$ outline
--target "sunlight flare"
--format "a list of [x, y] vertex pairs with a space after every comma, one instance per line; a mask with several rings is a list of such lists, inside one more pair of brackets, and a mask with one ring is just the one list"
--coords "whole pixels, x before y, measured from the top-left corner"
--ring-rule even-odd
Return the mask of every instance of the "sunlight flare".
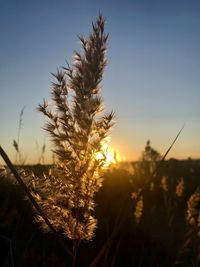
[[111, 166], [109, 165], [115, 164], [121, 160], [121, 158], [119, 154], [120, 153], [115, 152], [115, 151], [111, 146], [110, 147], [108, 143], [103, 143], [102, 145], [101, 152], [96, 153], [96, 159], [99, 160], [103, 160], [104, 162], [103, 166], [106, 167], [104, 168]]

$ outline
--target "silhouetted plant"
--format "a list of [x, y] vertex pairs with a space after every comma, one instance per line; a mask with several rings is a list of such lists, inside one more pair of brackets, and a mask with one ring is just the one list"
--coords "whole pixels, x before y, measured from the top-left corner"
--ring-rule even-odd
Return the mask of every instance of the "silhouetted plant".
[[190, 251], [192, 246], [195, 257], [193, 258], [194, 266], [199, 266], [200, 262], [200, 241], [199, 243], [200, 235], [200, 187], [198, 186], [195, 191], [190, 197], [187, 203], [187, 214], [186, 218], [189, 228], [188, 226], [188, 231], [186, 237], [186, 241], [184, 245], [184, 250], [190, 249]]
[[13, 146], [16, 152], [15, 159], [15, 163], [17, 164], [24, 165], [25, 163], [25, 159], [22, 158], [22, 154], [20, 144], [20, 136], [22, 127], [24, 111], [25, 109], [25, 105], [21, 110], [20, 112], [18, 126], [17, 137], [16, 141], [14, 138], [13, 142]]
[[[83, 239], [89, 240], [93, 237], [97, 222], [93, 215], [95, 206], [94, 199], [94, 195], [98, 191], [102, 184], [102, 172], [104, 165], [105, 157], [96, 157], [99, 153], [103, 154], [102, 145], [106, 142], [109, 130], [113, 122], [113, 114], [112, 112], [107, 115], [101, 116], [104, 109], [103, 105], [103, 101], [100, 95], [102, 77], [106, 63], [106, 44], [108, 36], [104, 32], [104, 19], [100, 14], [88, 38], [79, 37], [82, 47], [82, 53], [75, 52], [72, 67], [64, 67], [53, 75], [56, 81], [52, 83], [52, 106], [45, 99], [38, 109], [49, 119], [45, 126], [45, 130], [50, 134], [53, 145], [53, 150], [57, 156], [56, 165], [50, 170], [49, 175], [45, 175], [41, 178], [34, 177], [33, 193], [38, 202], [45, 211], [48, 218], [56, 230], [61, 230], [69, 238], [78, 242]], [[43, 228], [48, 229], [42, 217], [38, 215], [38, 221], [41, 222]]]
[[36, 143], [35, 141], [38, 157], [38, 164], [43, 164], [44, 166], [45, 162], [45, 157], [46, 145], [44, 141], [43, 144], [41, 148], [40, 149], [39, 144], [37, 140], [36, 139]]

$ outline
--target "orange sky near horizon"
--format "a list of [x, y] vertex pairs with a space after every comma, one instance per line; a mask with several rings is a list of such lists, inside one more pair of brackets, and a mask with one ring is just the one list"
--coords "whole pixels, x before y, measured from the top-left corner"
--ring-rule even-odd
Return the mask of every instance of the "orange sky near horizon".
[[106, 112], [114, 111], [116, 115], [116, 122], [111, 132], [111, 141], [110, 146], [120, 154], [122, 160], [129, 161], [138, 160], [148, 139], [151, 140], [151, 146], [163, 155], [170, 146], [183, 124], [186, 123], [184, 129], [167, 158], [186, 159], [190, 157], [195, 159], [200, 158], [200, 107], [199, 103], [200, 95], [200, 37], [199, 33], [200, 25], [200, 1], [150, 1], [126, 0], [122, 1], [88, 0], [88, 5], [83, 1], [70, 1], [60, 0], [60, 6], [54, 1], [36, 1], [3, 1], [0, 10], [1, 39], [0, 46], [0, 56], [1, 60], [0, 73], [0, 144], [14, 163], [15, 153], [12, 141], [17, 138], [19, 115], [22, 107], [26, 106], [23, 117], [23, 123], [20, 135], [20, 145], [23, 157], [27, 163], [38, 163], [43, 143], [47, 145], [45, 156], [45, 164], [51, 161], [51, 147], [48, 136], [42, 130], [45, 120], [36, 110], [38, 104], [42, 102], [43, 98], [50, 100], [50, 84], [52, 80], [51, 72], [55, 72], [57, 67], [66, 66], [66, 61], [71, 64], [74, 50], [80, 51], [77, 35], [87, 36], [91, 31], [91, 23], [101, 11], [106, 20], [105, 31], [109, 33], [108, 44], [108, 62], [102, 82], [102, 96], [104, 100]]

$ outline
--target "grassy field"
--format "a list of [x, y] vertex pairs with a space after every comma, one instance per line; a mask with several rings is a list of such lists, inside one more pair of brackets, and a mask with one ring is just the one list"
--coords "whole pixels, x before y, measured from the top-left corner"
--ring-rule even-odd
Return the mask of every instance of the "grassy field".
[[[96, 196], [96, 216], [98, 220], [98, 226], [92, 241], [83, 241], [78, 249], [76, 266], [176, 266], [199, 266], [199, 250], [198, 223], [190, 225], [186, 219], [188, 215], [188, 201], [199, 185], [200, 169], [200, 161], [190, 159], [183, 161], [172, 159], [164, 162], [156, 176], [141, 193], [142, 203], [138, 201], [136, 196], [145, 182], [142, 172], [131, 172], [127, 170], [127, 164], [135, 170], [138, 163], [121, 164], [109, 170], [105, 174], [103, 186]], [[0, 182], [0, 212], [1, 216], [0, 225], [1, 251], [0, 266], [71, 266], [71, 260], [52, 234], [43, 232], [34, 220], [35, 214], [30, 202], [26, 199], [20, 186], [2, 175]], [[43, 170], [47, 172], [48, 166], [37, 165], [25, 167], [32, 170], [40, 175]], [[61, 238], [67, 246], [71, 247], [73, 243], [60, 233]], [[194, 205], [198, 216], [199, 203], [197, 197], [197, 203]], [[136, 215], [139, 211], [139, 222]]]
[[[184, 125], [178, 133], [170, 147], [162, 157], [151, 145], [148, 140], [139, 162], [117, 162], [117, 155], [108, 155], [110, 132], [115, 120], [114, 112], [107, 113], [104, 109], [104, 104], [101, 94], [103, 74], [107, 63], [107, 44], [108, 34], [104, 32], [105, 19], [99, 14], [88, 37], [78, 37], [82, 50], [74, 52], [72, 64], [58, 69], [53, 75], [53, 81], [51, 85], [51, 97], [50, 101], [44, 99], [37, 109], [47, 118], [44, 128], [51, 138], [51, 148], [55, 156], [54, 166], [44, 165], [26, 166], [22, 151], [23, 142], [20, 138], [24, 109], [20, 113], [17, 136], [13, 143], [16, 154], [14, 167], [0, 145], [0, 153], [9, 168], [0, 168], [0, 250], [1, 254], [0, 266], [7, 267], [93, 267], [97, 266], [104, 267], [130, 266], [139, 267], [195, 267], [200, 266], [200, 248], [199, 244], [200, 230], [200, 160], [165, 160], [168, 153], [173, 146], [183, 129]], [[38, 155], [38, 163], [44, 162], [45, 143]]]

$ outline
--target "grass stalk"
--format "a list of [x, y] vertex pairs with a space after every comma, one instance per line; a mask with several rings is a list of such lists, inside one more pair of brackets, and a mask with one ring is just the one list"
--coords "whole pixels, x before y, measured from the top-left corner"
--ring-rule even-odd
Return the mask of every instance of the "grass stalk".
[[143, 193], [146, 188], [147, 187], [149, 186], [149, 182], [151, 182], [151, 180], [155, 177], [158, 172], [158, 171], [160, 168], [166, 157], [174, 145], [184, 128], [185, 126], [185, 124], [183, 124], [183, 125], [179, 131], [171, 144], [156, 166], [154, 170], [150, 176], [150, 179], [146, 180], [146, 181], [141, 189], [141, 190], [138, 194], [136, 200], [136, 204], [138, 200], [139, 200]]
[[41, 208], [30, 192], [28, 188], [24, 182], [23, 181], [16, 169], [10, 160], [6, 153], [0, 145], [0, 154], [10, 170], [13, 174], [16, 179], [25, 192], [32, 204], [44, 220], [45, 222], [48, 226], [50, 230], [54, 233], [56, 238], [68, 254], [69, 256], [73, 258], [73, 254], [72, 253], [69, 249], [59, 237], [55, 229], [48, 219], [46, 215]]

